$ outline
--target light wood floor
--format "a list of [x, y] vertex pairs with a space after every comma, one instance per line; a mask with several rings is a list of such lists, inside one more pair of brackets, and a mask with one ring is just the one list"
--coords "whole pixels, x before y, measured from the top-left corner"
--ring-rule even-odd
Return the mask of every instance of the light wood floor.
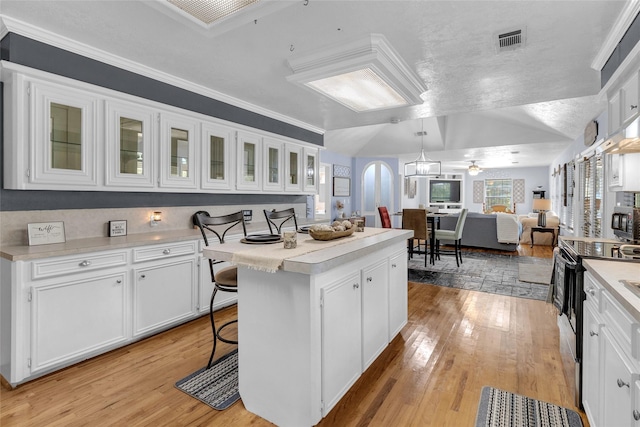
[[[481, 389], [486, 384], [575, 409], [562, 366], [555, 312], [544, 302], [414, 283], [409, 283], [409, 323], [327, 417], [320, 422], [319, 426], [473, 426]], [[22, 385], [12, 391], [0, 390], [0, 426], [78, 426], [82, 425], [171, 426], [197, 425], [216, 426], [263, 426], [271, 424], [245, 410], [240, 401], [222, 413], [214, 410], [176, 389], [173, 383], [206, 364], [210, 349], [211, 337], [208, 317], [203, 317], [166, 332]], [[218, 312], [219, 319], [235, 317], [237, 311], [232, 307]], [[551, 256], [550, 248], [536, 249], [537, 256]], [[233, 347], [223, 344], [220, 355]]]

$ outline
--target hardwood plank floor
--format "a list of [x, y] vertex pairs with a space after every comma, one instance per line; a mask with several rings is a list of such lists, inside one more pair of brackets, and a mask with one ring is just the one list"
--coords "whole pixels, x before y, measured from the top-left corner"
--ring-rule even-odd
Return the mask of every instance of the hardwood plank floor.
[[[575, 409], [562, 365], [554, 310], [544, 302], [409, 282], [409, 320], [407, 325], [319, 426], [473, 426], [482, 386], [490, 385]], [[175, 382], [206, 364], [211, 344], [210, 326], [206, 316], [171, 330], [22, 385], [12, 391], [0, 390], [0, 426], [83, 426], [87, 425], [168, 426], [204, 425], [211, 426], [266, 426], [270, 423], [246, 411], [240, 401], [222, 413], [214, 410], [176, 389]], [[519, 256], [552, 256], [550, 247], [526, 248], [519, 250]], [[235, 306], [217, 312], [220, 320], [237, 316]], [[233, 347], [222, 343], [219, 355], [230, 351]]]

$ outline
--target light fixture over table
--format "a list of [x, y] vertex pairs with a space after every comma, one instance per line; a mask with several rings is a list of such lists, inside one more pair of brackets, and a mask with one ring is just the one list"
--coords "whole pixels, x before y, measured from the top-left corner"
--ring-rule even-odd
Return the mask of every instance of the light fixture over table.
[[298, 84], [318, 92], [357, 112], [380, 110], [390, 108], [422, 104], [421, 94], [427, 90], [422, 80], [404, 61], [390, 45], [384, 36], [376, 33], [369, 36], [331, 46], [321, 50], [293, 58], [288, 62], [294, 73], [287, 77], [288, 81]]
[[420, 156], [415, 160], [413, 162], [405, 163], [404, 169], [405, 173], [404, 172], [405, 177], [419, 177], [436, 176], [441, 175], [441, 161], [434, 161], [426, 158], [424, 151], [424, 136], [426, 133], [424, 130], [424, 123], [422, 120], [422, 131], [418, 133], [421, 137], [421, 141], [422, 143]]

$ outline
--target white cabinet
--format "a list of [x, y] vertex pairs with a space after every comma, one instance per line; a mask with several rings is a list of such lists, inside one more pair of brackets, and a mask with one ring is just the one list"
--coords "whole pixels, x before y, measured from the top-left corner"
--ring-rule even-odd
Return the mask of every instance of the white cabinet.
[[44, 82], [31, 81], [29, 85], [30, 102], [29, 125], [29, 165], [27, 171], [30, 184], [38, 184], [38, 188], [55, 189], [63, 189], [67, 186], [80, 186], [94, 189], [98, 184], [98, 168], [97, 133], [98, 99], [90, 93]]
[[128, 300], [126, 273], [119, 271], [76, 280], [62, 280], [48, 284], [33, 286], [31, 293], [31, 368], [32, 374], [73, 361], [126, 341], [128, 337], [126, 316]]
[[358, 379], [362, 371], [361, 352], [361, 296], [360, 275], [356, 273], [325, 287], [321, 290], [323, 302], [322, 307], [322, 400], [327, 408], [325, 413], [329, 411]]
[[621, 89], [621, 111], [622, 123], [625, 124], [629, 122], [638, 115], [638, 100], [639, 96], [638, 91], [638, 73], [636, 70], [632, 75], [624, 84]]
[[367, 369], [388, 344], [389, 340], [389, 285], [388, 266], [387, 262], [378, 262], [362, 269], [362, 363], [363, 371]]
[[237, 164], [236, 169], [237, 173], [236, 180], [236, 189], [241, 190], [258, 191], [262, 189], [261, 179], [262, 175], [261, 137], [259, 135], [247, 132], [239, 131], [237, 135]]
[[388, 261], [389, 267], [389, 340], [390, 342], [401, 330], [406, 324], [408, 317], [408, 281], [407, 258], [406, 250], [402, 250], [391, 256]]
[[603, 333], [602, 388], [604, 398], [602, 410], [602, 425], [607, 426], [631, 426], [632, 420], [632, 409], [631, 405], [632, 399], [631, 388], [638, 376], [632, 373], [634, 369], [628, 359], [617, 345], [614, 339], [605, 327]]
[[616, 91], [613, 95], [609, 97], [608, 104], [609, 131], [609, 135], [615, 133], [620, 127], [622, 123], [621, 106], [621, 91]]
[[233, 156], [234, 152], [236, 131], [230, 127], [210, 122], [206, 122], [202, 124], [201, 134], [202, 133], [201, 156], [202, 160], [201, 169], [202, 173], [201, 178], [201, 188], [207, 190], [231, 190], [233, 187], [234, 178], [231, 172], [233, 163]]
[[189, 242], [181, 244], [148, 246], [134, 249], [133, 262], [146, 261], [133, 269], [133, 335], [138, 336], [162, 328], [193, 316], [196, 312], [195, 307], [197, 287], [196, 282], [196, 260], [194, 256], [196, 252], [196, 242]]
[[138, 188], [147, 190], [155, 186], [155, 162], [153, 146], [157, 132], [157, 126], [154, 111], [139, 105], [112, 100], [105, 102], [106, 120], [105, 138], [106, 143], [106, 186]]
[[294, 145], [287, 145], [285, 149], [285, 190], [288, 192], [294, 192], [298, 193], [302, 191], [301, 173], [302, 147]]
[[169, 113], [160, 113], [160, 174], [159, 187], [170, 189], [190, 189], [195, 190], [197, 186], [196, 176], [196, 168], [197, 162], [195, 145], [199, 138], [199, 123], [191, 117]]
[[283, 178], [284, 174], [283, 159], [284, 159], [283, 152], [284, 143], [273, 138], [263, 138], [263, 145], [264, 170], [263, 181], [263, 189], [266, 191], [275, 191], [282, 192], [284, 188]]
[[599, 317], [598, 313], [594, 310], [593, 305], [587, 302], [584, 307], [583, 356], [582, 370], [585, 374], [583, 377], [583, 406], [592, 426], [595, 427], [600, 425], [602, 401], [600, 382], [600, 364], [602, 359], [600, 355], [602, 336], [602, 322]]
[[318, 150], [313, 148], [305, 147], [304, 150], [304, 162], [305, 166], [304, 173], [305, 176], [304, 181], [304, 191], [312, 194], [316, 194], [318, 190]]

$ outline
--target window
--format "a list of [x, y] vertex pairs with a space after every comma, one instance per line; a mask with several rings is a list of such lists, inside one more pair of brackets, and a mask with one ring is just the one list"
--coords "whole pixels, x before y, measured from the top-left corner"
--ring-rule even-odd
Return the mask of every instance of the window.
[[512, 204], [512, 179], [485, 179], [485, 210], [489, 212], [493, 211], [493, 207], [497, 205], [504, 206], [506, 210], [511, 210]]
[[562, 168], [559, 176], [561, 180], [561, 187], [562, 191], [560, 203], [560, 224], [569, 231], [573, 231], [574, 227], [573, 205], [574, 201], [575, 175], [575, 163], [573, 160], [567, 164], [566, 162]]
[[603, 175], [603, 166], [602, 155], [597, 155], [584, 160], [580, 165], [581, 192], [582, 206], [582, 231], [584, 237], [602, 237], [602, 203]]

